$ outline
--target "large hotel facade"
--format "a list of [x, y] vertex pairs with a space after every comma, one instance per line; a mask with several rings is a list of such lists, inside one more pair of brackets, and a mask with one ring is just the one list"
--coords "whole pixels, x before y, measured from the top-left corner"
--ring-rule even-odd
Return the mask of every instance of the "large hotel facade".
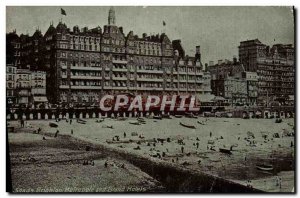
[[87, 27], [80, 29], [76, 26], [71, 29], [61, 22], [55, 28], [52, 23], [43, 37], [43, 44], [45, 48], [41, 49], [44, 55], [44, 63], [47, 69], [47, 94], [49, 102], [54, 103], [64, 102], [67, 103], [86, 103], [91, 104], [97, 102], [103, 95], [108, 94], [128, 93], [146, 95], [153, 94], [157, 95], [168, 94], [211, 94], [210, 81], [210, 75], [203, 70], [201, 62], [200, 46], [196, 47], [195, 57], [184, 56], [178, 51], [183, 49], [176, 41], [174, 47], [166, 34], [148, 36], [145, 34], [140, 38], [131, 31], [126, 36], [122, 29], [124, 28], [116, 26], [115, 10], [110, 7], [108, 19], [108, 25], [105, 25], [103, 30], [99, 27], [88, 29]]

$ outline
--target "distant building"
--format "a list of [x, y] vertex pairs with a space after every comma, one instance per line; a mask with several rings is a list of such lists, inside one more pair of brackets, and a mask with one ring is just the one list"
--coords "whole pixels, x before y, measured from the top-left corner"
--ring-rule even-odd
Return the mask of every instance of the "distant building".
[[246, 70], [244, 69], [243, 65], [239, 62], [238, 63], [237, 58], [234, 57], [232, 61], [226, 60], [225, 61], [221, 60], [218, 61], [218, 64], [213, 65], [213, 61], [210, 61], [210, 65], [208, 66], [208, 70], [211, 74], [212, 81], [213, 80], [222, 79], [226, 77], [227, 75], [231, 75], [230, 76], [238, 74]]
[[7, 65], [7, 87], [6, 85], [7, 93], [7, 97], [8, 103], [13, 105], [17, 104], [26, 106], [35, 104], [35, 105], [48, 102], [46, 95], [46, 72], [42, 71], [31, 71], [28, 69], [17, 69], [15, 66]]
[[247, 102], [248, 95], [247, 94], [247, 81], [244, 79], [237, 77], [232, 76], [228, 76], [228, 77], [224, 79], [224, 98], [227, 99], [230, 104], [241, 105], [245, 105]]
[[211, 79], [212, 94], [224, 97], [230, 104], [237, 105], [257, 105], [258, 89], [258, 77], [256, 72], [246, 72], [243, 65], [234, 57], [232, 61], [226, 60], [224, 61], [219, 59], [218, 64], [209, 66], [208, 69], [211, 75]]
[[21, 44], [19, 36], [17, 35], [15, 29], [13, 32], [6, 34], [6, 63], [7, 65], [11, 65], [19, 67], [21, 64], [21, 59], [20, 61], [21, 55]]
[[32, 71], [31, 74], [31, 103], [37, 105], [48, 102], [48, 100], [46, 96], [46, 72], [42, 71]]
[[247, 104], [253, 105], [257, 105], [258, 91], [258, 76], [257, 72], [242, 72], [242, 79], [245, 79], [247, 83], [247, 101], [246, 99]]
[[295, 74], [294, 47], [290, 44], [277, 44], [270, 47], [262, 43], [257, 39], [253, 40], [245, 41], [240, 42], [239, 51], [239, 58], [240, 62], [244, 65], [246, 71], [257, 72], [259, 78], [258, 87], [258, 96], [260, 102], [268, 103], [272, 101], [278, 101], [283, 104], [288, 102], [290, 98], [294, 98], [295, 86], [294, 88]]
[[10, 64], [6, 66], [6, 94], [7, 104], [10, 105], [16, 103], [16, 75], [17, 67], [14, 66]]
[[30, 70], [24, 69], [17, 69], [16, 76], [16, 94], [17, 98], [16, 102], [17, 104], [21, 104], [28, 105], [31, 93], [30, 94], [31, 88], [31, 74]]

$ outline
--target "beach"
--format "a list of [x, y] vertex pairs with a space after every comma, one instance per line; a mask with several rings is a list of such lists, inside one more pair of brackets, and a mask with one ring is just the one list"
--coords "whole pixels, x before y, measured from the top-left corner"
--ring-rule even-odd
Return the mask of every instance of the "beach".
[[[49, 126], [49, 120], [34, 120], [26, 121], [26, 128], [19, 129], [20, 125], [19, 121], [9, 121], [9, 126], [15, 126], [15, 133], [9, 133], [9, 142], [14, 142], [21, 145], [27, 141], [22, 137], [16, 137], [20, 130], [23, 133], [35, 133], [39, 127], [41, 130], [40, 134], [31, 134], [38, 137], [36, 141], [41, 141], [43, 134], [48, 139], [55, 142], [54, 134], [58, 132], [59, 135], [69, 135], [75, 138], [90, 140], [94, 143], [110, 148], [114, 148], [146, 157], [159, 161], [163, 160], [177, 166], [181, 166], [189, 169], [203, 172], [245, 185], [250, 185], [254, 188], [269, 192], [291, 192], [294, 185], [294, 136], [286, 136], [287, 132], [293, 131], [294, 119], [285, 119], [280, 123], [275, 123], [275, 119], [209, 118], [202, 117], [194, 118], [178, 118], [172, 117], [172, 119], [166, 119], [158, 120], [150, 118], [142, 118], [143, 122], [139, 125], [131, 124], [137, 122], [137, 118], [129, 118], [125, 120], [106, 118], [100, 122], [96, 122], [98, 119], [85, 119], [86, 124], [78, 123], [74, 118], [71, 123], [64, 119], [58, 122], [50, 121], [58, 125], [57, 129]], [[274, 170], [268, 171], [264, 171], [256, 169], [258, 164], [271, 164]], [[102, 167], [105, 162], [105, 156], [102, 160], [96, 160], [97, 156], [84, 156], [95, 160], [95, 164]], [[16, 176], [22, 172], [14, 168], [12, 164], [12, 175]], [[195, 129], [184, 127], [179, 122], [196, 127]], [[275, 182], [278, 177], [281, 179], [281, 187]], [[219, 149], [230, 150], [230, 154], [221, 152]], [[52, 152], [59, 153], [63, 151], [53, 146], [56, 150]], [[135, 167], [137, 175], [142, 172]], [[149, 185], [147, 189], [153, 189], [153, 186]], [[81, 154], [79, 153], [73, 155], [76, 156]], [[124, 183], [119, 186], [126, 186]], [[151, 178], [148, 174], [146, 178]], [[128, 162], [122, 162], [129, 165]], [[108, 184], [109, 187], [114, 184]]]

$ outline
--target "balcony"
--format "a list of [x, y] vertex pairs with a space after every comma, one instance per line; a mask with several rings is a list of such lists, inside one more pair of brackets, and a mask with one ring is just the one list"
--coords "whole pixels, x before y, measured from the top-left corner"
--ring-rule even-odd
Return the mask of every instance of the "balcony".
[[150, 82], [163, 82], [164, 80], [164, 79], [150, 78], [137, 78], [137, 81]]
[[143, 69], [139, 70], [138, 68], [137, 73], [152, 73], [159, 74], [163, 74], [163, 71], [159, 70], [147, 70]]
[[117, 86], [119, 87], [113, 87], [110, 89], [115, 90], [127, 90], [128, 89], [126, 85], [126, 87], [121, 87]]
[[71, 75], [71, 79], [76, 79], [91, 80], [102, 80], [102, 77], [100, 76], [81, 76]]
[[188, 73], [185, 71], [179, 71], [178, 74], [181, 74], [186, 75]]
[[150, 87], [137, 87], [136, 90], [143, 90], [148, 91], [146, 90], [157, 91], [162, 91], [163, 89], [164, 88]]
[[177, 88], [165, 88], [166, 91], [177, 91]]
[[123, 72], [127, 72], [127, 68], [116, 68], [114, 66], [112, 70], [115, 71]]
[[187, 91], [187, 88], [179, 88], [179, 91]]
[[101, 85], [95, 86], [73, 86], [75, 85], [71, 86], [71, 89], [82, 89], [89, 90], [87, 89], [97, 90], [101, 90], [102, 88], [102, 86]]
[[71, 66], [71, 70], [81, 70], [92, 71], [90, 70], [97, 71], [102, 71], [102, 68], [100, 67], [90, 67], [76, 66]]
[[31, 96], [29, 95], [31, 94], [27, 93], [20, 92], [16, 95], [21, 96]]
[[114, 77], [113, 75], [112, 79], [115, 80], [127, 80], [127, 77]]
[[115, 64], [127, 64], [127, 60], [113, 60], [111, 61]]
[[196, 72], [196, 75], [199, 76], [203, 76], [205, 74], [202, 72]]
[[199, 80], [196, 79], [194, 82], [201, 84], [205, 82], [204, 81], [203, 79]]
[[196, 83], [196, 80], [187, 80], [188, 83]]
[[195, 75], [196, 74], [195, 71], [188, 71], [187, 74], [190, 75]]

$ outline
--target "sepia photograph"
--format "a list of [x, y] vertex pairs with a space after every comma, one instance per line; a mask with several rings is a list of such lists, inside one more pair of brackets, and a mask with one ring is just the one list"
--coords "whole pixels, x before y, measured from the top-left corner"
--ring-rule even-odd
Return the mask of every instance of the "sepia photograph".
[[12, 193], [176, 193], [285, 193], [294, 194], [296, 190], [295, 90], [296, 86], [295, 35], [295, 8], [290, 6], [58, 6], [6, 6], [6, 142], [6, 191]]

